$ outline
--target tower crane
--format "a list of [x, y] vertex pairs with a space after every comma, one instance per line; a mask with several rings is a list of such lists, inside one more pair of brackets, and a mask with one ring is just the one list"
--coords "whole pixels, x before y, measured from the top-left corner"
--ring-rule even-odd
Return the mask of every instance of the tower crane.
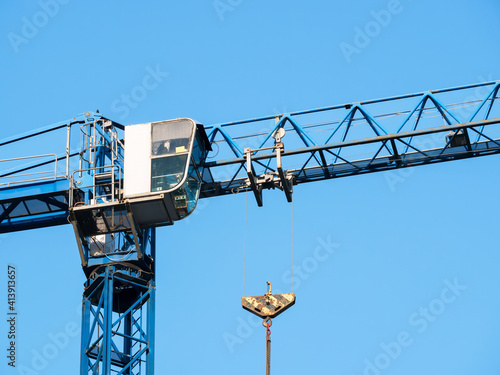
[[[16, 136], [0, 140], [0, 233], [70, 224], [74, 232], [81, 264], [86, 277], [82, 305], [80, 374], [154, 374], [155, 313], [156, 227], [172, 225], [195, 211], [198, 200], [250, 191], [258, 206], [263, 206], [266, 189], [279, 189], [290, 203], [296, 186], [305, 183], [490, 155], [500, 154], [500, 112], [497, 103], [500, 80], [464, 86], [332, 106], [206, 126], [187, 117], [125, 126], [96, 112], [87, 112], [69, 119]], [[50, 145], [63, 151], [37, 154], [37, 148], [21, 147], [25, 143], [56, 132], [61, 135], [61, 144]]]

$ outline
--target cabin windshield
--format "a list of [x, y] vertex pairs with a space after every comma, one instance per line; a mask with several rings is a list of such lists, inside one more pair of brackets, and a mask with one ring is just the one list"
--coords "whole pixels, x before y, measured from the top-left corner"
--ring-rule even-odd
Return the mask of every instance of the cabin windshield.
[[190, 145], [191, 145], [195, 127], [194, 123], [188, 120], [180, 120], [161, 123], [156, 123], [152, 124], [151, 172], [151, 191], [162, 191], [172, 189], [182, 181], [187, 169]]

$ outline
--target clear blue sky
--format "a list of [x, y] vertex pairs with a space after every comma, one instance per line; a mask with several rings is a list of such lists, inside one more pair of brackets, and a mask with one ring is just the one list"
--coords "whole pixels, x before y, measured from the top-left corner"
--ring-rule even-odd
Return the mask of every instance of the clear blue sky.
[[[500, 79], [498, 21], [500, 5], [496, 0], [418, 1], [259, 1], [237, 0], [121, 2], [41, 0], [0, 2], [1, 138], [59, 121], [92, 109], [127, 125], [179, 117], [195, 118], [207, 125], [259, 116]], [[394, 185], [385, 173], [300, 185], [294, 190], [294, 264], [303, 270], [296, 278], [297, 305], [274, 321], [272, 332], [272, 370], [274, 374], [397, 375], [497, 375], [500, 371], [500, 280], [498, 170], [499, 157], [494, 156], [407, 170]], [[242, 307], [245, 194], [203, 200], [194, 216], [171, 227], [159, 229], [157, 259], [156, 374], [252, 374], [264, 372], [265, 332]], [[51, 343], [51, 336], [80, 325], [79, 309], [84, 279], [71, 226], [0, 235], [0, 279], [5, 284], [7, 263], [18, 268], [19, 351], [17, 364], [32, 367], [33, 358]], [[280, 192], [266, 192], [264, 208], [257, 208], [252, 196], [248, 196], [246, 292], [252, 295], [264, 293], [268, 278], [276, 289], [290, 290], [290, 206]], [[80, 341], [78, 332], [40, 370], [27, 374], [78, 374]], [[23, 374], [6, 366], [7, 324], [0, 316], [0, 374]], [[140, 85], [151, 69], [157, 72], [144, 97], [130, 103], [122, 99]], [[0, 289], [0, 312], [7, 310], [4, 284]], [[315, 250], [326, 243], [333, 250], [326, 255]], [[363, 40], [358, 31], [368, 28], [372, 36]], [[59, 151], [65, 145], [54, 142]]]

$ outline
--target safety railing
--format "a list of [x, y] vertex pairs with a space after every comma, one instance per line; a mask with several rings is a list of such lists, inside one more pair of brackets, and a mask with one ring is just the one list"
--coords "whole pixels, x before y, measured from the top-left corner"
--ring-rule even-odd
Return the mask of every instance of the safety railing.
[[[66, 177], [65, 175], [58, 175], [58, 158], [56, 154], [41, 154], [43, 155], [38, 155], [5, 159], [0, 160], [0, 163], [15, 162], [25, 160], [33, 160], [40, 159], [40, 168], [53, 163], [53, 167], [48, 170], [44, 170], [25, 173], [19, 173], [23, 171], [23, 166], [16, 166], [15, 171], [11, 172], [13, 168], [0, 172], [0, 187], [11, 187], [9, 186], [34, 182], [38, 182], [48, 180], [55, 180], [59, 178]], [[49, 157], [53, 158], [53, 160], [42, 160]], [[28, 170], [33, 169], [31, 165], [25, 169]]]

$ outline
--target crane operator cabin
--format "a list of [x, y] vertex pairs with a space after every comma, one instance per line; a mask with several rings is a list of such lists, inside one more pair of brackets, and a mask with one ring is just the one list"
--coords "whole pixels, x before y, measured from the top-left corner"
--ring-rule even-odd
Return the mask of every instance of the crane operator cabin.
[[139, 223], [154, 225], [163, 224], [168, 225], [187, 216], [195, 209], [201, 186], [203, 171], [203, 164], [210, 146], [203, 126], [190, 119], [185, 118], [173, 120], [125, 126], [124, 190], [124, 199], [130, 202], [133, 213]]

